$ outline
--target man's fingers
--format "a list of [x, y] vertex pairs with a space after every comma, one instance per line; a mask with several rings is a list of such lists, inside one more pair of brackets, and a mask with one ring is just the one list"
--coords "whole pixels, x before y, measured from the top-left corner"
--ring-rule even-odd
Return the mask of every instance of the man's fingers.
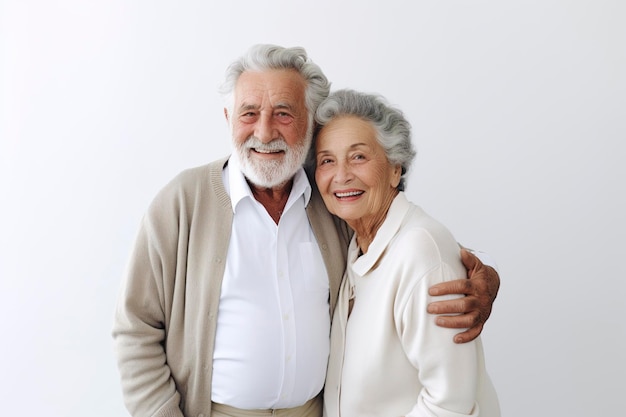
[[429, 288], [429, 294], [433, 296], [447, 295], [450, 294], [473, 294], [472, 282], [467, 279], [459, 279], [457, 280], [449, 281], [441, 283], [434, 285]]
[[[454, 342], [460, 344], [469, 342], [477, 338], [482, 331], [484, 322], [480, 320], [480, 315], [476, 312], [472, 312], [467, 314], [451, 316], [437, 316], [435, 320], [437, 325], [442, 327], [456, 329], [468, 329], [460, 333], [459, 333], [454, 336]], [[430, 308], [434, 303], [428, 306]]]
[[473, 254], [467, 250], [463, 248], [462, 250], [461, 248], [461, 259], [464, 265], [468, 271], [472, 271], [473, 269], [477, 268], [481, 265], [481, 261]]
[[449, 328], [462, 329], [468, 329], [474, 327], [480, 323], [479, 316], [477, 313], [471, 313], [458, 316], [447, 316], [443, 315], [436, 318], [436, 324], [441, 327]]
[[461, 316], [438, 316], [436, 319], [436, 324], [442, 327], [456, 329], [468, 329], [454, 336], [454, 343], [465, 343], [473, 340], [479, 336], [483, 328], [483, 322], [480, 322], [478, 314], [466, 314]]
[[442, 327], [457, 329], [468, 329], [454, 336], [455, 343], [465, 343], [473, 340], [480, 335], [484, 324], [490, 315], [493, 301], [497, 294], [499, 287], [499, 276], [493, 268], [486, 266], [474, 255], [463, 248], [461, 254], [462, 261], [467, 270], [469, 279], [459, 279], [438, 284], [429, 288], [429, 295], [434, 296], [462, 294], [464, 297], [430, 303], [427, 307], [428, 313], [440, 315], [436, 318], [436, 324]]
[[483, 324], [480, 324], [454, 336], [454, 342], [460, 344], [469, 342], [477, 338], [481, 333], [483, 328]]
[[477, 301], [475, 297], [465, 297], [461, 298], [434, 302], [428, 304], [427, 311], [432, 314], [458, 314], [469, 313], [477, 310]]

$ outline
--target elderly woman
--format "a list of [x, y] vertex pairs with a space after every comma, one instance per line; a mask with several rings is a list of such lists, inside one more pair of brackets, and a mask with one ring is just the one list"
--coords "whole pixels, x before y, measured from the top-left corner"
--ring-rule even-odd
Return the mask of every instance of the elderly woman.
[[319, 125], [315, 149], [316, 181], [328, 210], [346, 221], [355, 232], [349, 248], [348, 263], [331, 331], [331, 352], [324, 396], [324, 412], [327, 417], [379, 416], [500, 416], [496, 393], [486, 372], [480, 338], [463, 345], [451, 342], [454, 330], [438, 327], [425, 311], [430, 298], [427, 291], [431, 285], [467, 274], [461, 261], [459, 245], [447, 229], [407, 199], [403, 191], [408, 170], [415, 155], [411, 142], [409, 124], [400, 111], [391, 107], [380, 97], [342, 89], [334, 93], [318, 107], [316, 118]]

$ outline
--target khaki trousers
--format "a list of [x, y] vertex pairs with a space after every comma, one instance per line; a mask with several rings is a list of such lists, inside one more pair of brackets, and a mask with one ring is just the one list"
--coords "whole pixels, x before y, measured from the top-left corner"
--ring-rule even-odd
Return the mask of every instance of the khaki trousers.
[[265, 417], [269, 416], [290, 417], [322, 417], [322, 395], [320, 394], [303, 405], [298, 407], [286, 409], [254, 410], [244, 410], [217, 403], [212, 403], [212, 417]]

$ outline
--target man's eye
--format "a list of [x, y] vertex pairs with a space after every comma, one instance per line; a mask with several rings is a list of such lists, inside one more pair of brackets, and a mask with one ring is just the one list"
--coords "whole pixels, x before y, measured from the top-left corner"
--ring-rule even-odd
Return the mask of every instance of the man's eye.
[[278, 112], [277, 111], [276, 116], [283, 119], [285, 118], [289, 118], [292, 116], [288, 113], [284, 112]]

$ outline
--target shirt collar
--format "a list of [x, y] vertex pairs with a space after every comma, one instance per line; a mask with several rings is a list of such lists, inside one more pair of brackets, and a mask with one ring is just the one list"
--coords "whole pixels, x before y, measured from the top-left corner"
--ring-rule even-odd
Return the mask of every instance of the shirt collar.
[[[224, 169], [223, 176], [227, 191], [230, 196], [233, 212], [236, 212], [236, 207], [243, 199], [248, 198], [254, 199], [252, 192], [241, 170], [240, 161], [235, 151], [230, 157], [228, 163]], [[292, 189], [284, 211], [289, 209], [293, 202], [302, 196], [304, 197], [304, 206], [306, 207], [310, 200], [312, 190], [306, 174], [303, 168], [299, 168], [294, 177]]]
[[[366, 253], [356, 259], [352, 267], [355, 272], [362, 276], [369, 272], [384, 254], [389, 244], [401, 227], [405, 219], [407, 212], [411, 209], [411, 204], [404, 193], [400, 191], [393, 201], [389, 209], [386, 217], [383, 223], [378, 230]], [[353, 239], [352, 244], [356, 246], [356, 239]]]

